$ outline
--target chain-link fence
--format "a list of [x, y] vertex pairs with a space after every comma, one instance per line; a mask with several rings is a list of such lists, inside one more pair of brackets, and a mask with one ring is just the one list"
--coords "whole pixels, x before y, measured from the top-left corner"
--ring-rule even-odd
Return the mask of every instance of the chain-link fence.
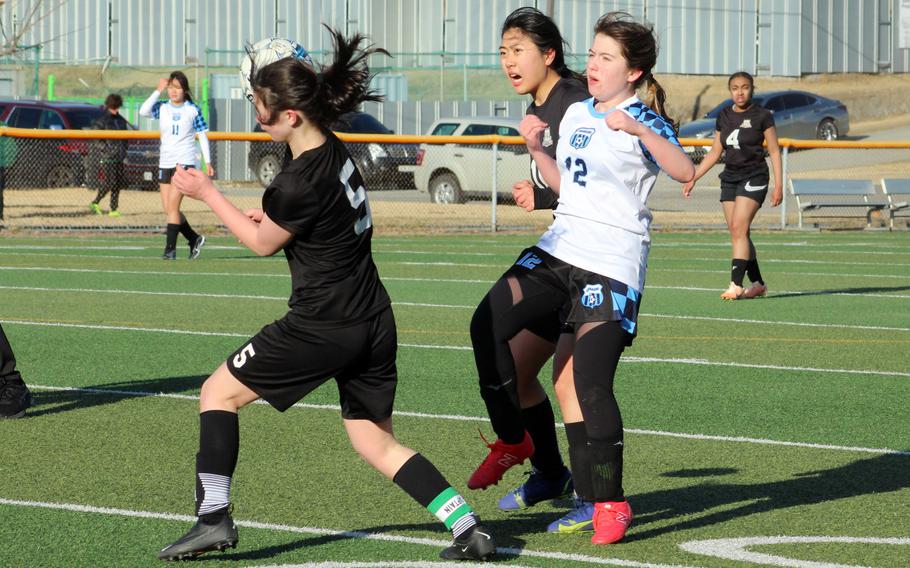
[[[159, 230], [165, 223], [157, 184], [159, 140], [157, 132], [123, 132], [27, 130], [0, 127], [0, 163], [3, 167], [2, 215], [4, 227], [11, 230]], [[341, 134], [364, 178], [369, 193], [374, 222], [378, 231], [419, 232], [518, 230], [543, 231], [553, 218], [549, 210], [527, 213], [511, 201], [511, 184], [529, 177], [529, 156], [519, 138], [492, 136], [444, 137]], [[910, 179], [910, 143], [802, 142], [784, 140], [784, 183], [789, 179], [870, 180], [880, 189], [882, 178]], [[209, 133], [217, 187], [241, 209], [260, 206], [263, 189], [282, 166], [285, 146], [270, 141], [263, 134]], [[691, 199], [682, 198], [681, 185], [661, 174], [647, 202], [654, 215], [655, 228], [724, 228], [717, 175], [723, 166], [719, 164], [698, 182]], [[864, 207], [828, 207], [804, 212], [804, 225], [831, 228], [864, 228], [867, 222]], [[798, 212], [793, 196], [785, 190], [785, 204], [773, 209], [766, 201], [752, 225], [756, 228], [796, 228]], [[203, 204], [186, 199], [182, 208], [194, 224], [212, 229], [221, 223]], [[114, 167], [104, 157], [111, 144], [125, 144], [125, 159]], [[888, 226], [890, 212], [887, 207], [872, 213], [873, 225]], [[894, 226], [906, 229], [908, 208]], [[111, 189], [118, 189], [112, 216]]]

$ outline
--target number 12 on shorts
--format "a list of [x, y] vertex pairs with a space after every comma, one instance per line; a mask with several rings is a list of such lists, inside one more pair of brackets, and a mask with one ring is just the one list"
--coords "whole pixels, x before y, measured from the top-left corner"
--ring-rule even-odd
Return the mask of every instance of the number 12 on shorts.
[[235, 368], [240, 368], [247, 362], [248, 358], [255, 356], [255, 352], [252, 343], [250, 342], [242, 348], [238, 354], [234, 356], [233, 360], [233, 364]]

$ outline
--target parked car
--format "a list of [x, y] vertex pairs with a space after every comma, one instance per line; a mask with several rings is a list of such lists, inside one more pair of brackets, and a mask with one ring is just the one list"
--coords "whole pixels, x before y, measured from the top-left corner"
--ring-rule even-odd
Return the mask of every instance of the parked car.
[[[413, 166], [416, 162], [418, 145], [414, 144], [390, 143], [348, 143], [347, 147], [364, 180], [368, 189], [414, 189], [413, 172], [400, 170], [399, 166]], [[248, 157], [249, 166], [263, 187], [268, 186], [281, 169], [285, 159], [286, 143], [270, 142], [251, 142]], [[372, 115], [362, 112], [354, 111], [343, 115], [331, 126], [334, 132], [371, 134], [395, 134]], [[253, 130], [261, 131], [258, 124]]]
[[[847, 108], [841, 101], [802, 91], [787, 90], [756, 93], [753, 100], [773, 113], [778, 137], [805, 139], [835, 140], [847, 134], [849, 130], [849, 117]], [[705, 114], [703, 118], [683, 125], [679, 131], [679, 137], [711, 139], [714, 135], [716, 120], [721, 110], [732, 105], [732, 99], [727, 99]], [[706, 148], [686, 146], [686, 151], [699, 156], [705, 154]]]
[[[17, 186], [61, 187], [83, 185], [96, 186], [99, 173], [92, 166], [93, 161], [90, 152], [92, 140], [80, 139], [23, 139], [18, 142], [20, 146], [17, 158], [9, 168], [7, 183]], [[11, 127], [59, 130], [64, 129], [89, 129], [105, 110], [101, 106], [78, 102], [25, 100], [0, 100], [0, 121]], [[153, 183], [157, 172], [158, 148], [157, 142], [152, 140], [130, 140], [125, 165], [125, 173], [130, 184]]]
[[[492, 151], [487, 145], [446, 144], [421, 144], [414, 173], [414, 180], [418, 191], [427, 193], [432, 202], [443, 204], [463, 203], [472, 198], [487, 199], [491, 197], [492, 167]], [[428, 130], [428, 135], [485, 135], [518, 136], [519, 119], [499, 117], [461, 117], [440, 119], [433, 123]], [[527, 148], [523, 145], [499, 145], [498, 152], [497, 199], [510, 200], [512, 186], [516, 180], [529, 175], [530, 159]]]

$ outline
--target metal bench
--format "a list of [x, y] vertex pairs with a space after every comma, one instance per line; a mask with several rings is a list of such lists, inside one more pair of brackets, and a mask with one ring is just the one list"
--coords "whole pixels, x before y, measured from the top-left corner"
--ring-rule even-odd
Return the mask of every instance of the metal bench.
[[901, 210], [910, 208], [910, 179], [881, 178], [881, 184], [882, 190], [888, 201], [890, 228], [894, 229], [894, 220], [897, 212]]
[[[803, 229], [803, 217], [805, 212], [831, 208], [861, 208], [865, 214], [867, 228], [872, 226], [872, 214], [877, 211], [882, 212], [889, 209], [889, 202], [887, 197], [877, 193], [873, 182], [869, 180], [807, 179], [791, 179], [789, 181], [790, 192], [796, 199], [798, 211], [798, 227]], [[846, 217], [849, 215], [830, 215], [836, 217]]]

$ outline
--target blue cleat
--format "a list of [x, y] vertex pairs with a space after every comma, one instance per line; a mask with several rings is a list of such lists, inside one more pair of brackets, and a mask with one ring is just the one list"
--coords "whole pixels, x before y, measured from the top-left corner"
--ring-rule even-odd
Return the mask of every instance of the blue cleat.
[[498, 501], [499, 510], [516, 510], [531, 507], [538, 503], [548, 500], [564, 497], [571, 494], [573, 490], [573, 483], [571, 474], [567, 468], [560, 477], [555, 480], [547, 480], [539, 470], [533, 469], [525, 483], [510, 492]]
[[547, 526], [547, 531], [553, 533], [574, 533], [594, 530], [593, 521], [595, 506], [594, 502], [584, 501], [576, 498], [574, 507], [565, 515]]

